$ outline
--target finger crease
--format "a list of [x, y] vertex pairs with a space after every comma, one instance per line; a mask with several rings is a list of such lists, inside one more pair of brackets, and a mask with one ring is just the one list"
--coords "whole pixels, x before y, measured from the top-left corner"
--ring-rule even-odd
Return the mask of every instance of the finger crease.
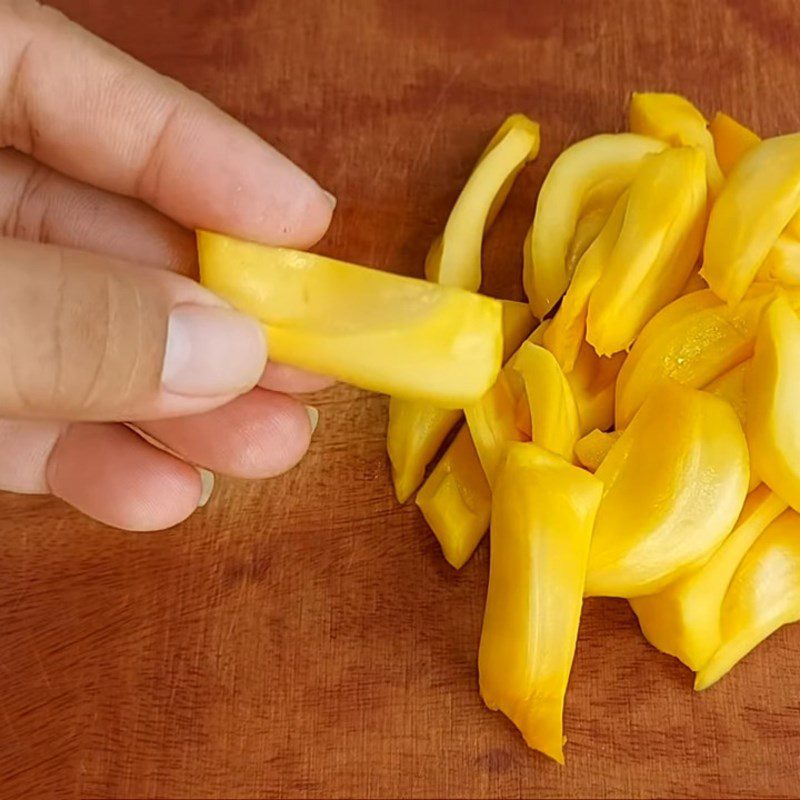
[[56, 329], [56, 335], [54, 339], [54, 358], [55, 372], [52, 387], [52, 396], [51, 401], [54, 405], [60, 398], [60, 392], [63, 376], [63, 354], [61, 345], [63, 332], [64, 300], [66, 293], [66, 267], [63, 250], [58, 247], [57, 254], [58, 261], [57, 290], [57, 296], [59, 300], [55, 323]]
[[163, 171], [165, 144], [175, 120], [180, 111], [180, 103], [176, 101], [169, 110], [165, 117], [142, 166], [138, 173], [134, 186], [134, 192], [136, 196], [151, 204], [155, 204], [160, 193], [161, 176]]
[[102, 352], [98, 358], [94, 373], [88, 385], [88, 390], [82, 404], [84, 410], [91, 409], [102, 388], [102, 379], [105, 363], [109, 355], [111, 335], [114, 299], [113, 282], [111, 275], [105, 274], [104, 278], [105, 294], [105, 303], [101, 304], [104, 312], [103, 326], [104, 332]]
[[21, 190], [17, 192], [12, 201], [11, 207], [6, 217], [2, 222], [2, 231], [4, 237], [19, 238], [35, 241], [43, 241], [45, 210], [46, 204], [40, 204], [38, 209], [35, 201], [37, 196], [49, 179], [50, 172], [34, 161], [25, 174]]
[[22, 151], [33, 155], [38, 136], [28, 107], [26, 86], [31, 52], [34, 42], [31, 36], [19, 52], [13, 64], [8, 85], [8, 104], [10, 116], [6, 121], [10, 131], [4, 136], [3, 144], [10, 144]]
[[131, 396], [135, 377], [141, 365], [144, 346], [144, 328], [143, 321], [145, 313], [141, 293], [136, 286], [132, 286], [132, 294], [136, 301], [136, 345], [133, 364], [128, 372], [128, 377], [121, 396], [127, 398]]

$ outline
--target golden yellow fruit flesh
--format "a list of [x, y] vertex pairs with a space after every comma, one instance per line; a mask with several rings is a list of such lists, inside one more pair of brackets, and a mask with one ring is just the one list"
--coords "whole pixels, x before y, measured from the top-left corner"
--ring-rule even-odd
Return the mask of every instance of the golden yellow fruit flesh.
[[460, 569], [471, 556], [489, 526], [491, 507], [491, 492], [473, 444], [468, 427], [464, 425], [417, 494], [416, 503], [440, 544], [446, 560], [456, 569]]
[[[800, 213], [795, 213], [759, 268], [758, 277], [765, 279], [771, 279], [792, 285], [800, 285]], [[724, 113], [718, 113], [708, 127], [713, 137], [719, 161], [725, 175], [729, 175], [744, 155], [761, 142], [760, 137], [751, 130]]]
[[[481, 282], [481, 260], [483, 236], [496, 217], [518, 173], [527, 162], [537, 155], [539, 147], [539, 126], [521, 114], [513, 114], [505, 120], [486, 147], [450, 214], [444, 232], [433, 244], [426, 260], [426, 275], [430, 281], [477, 291]], [[426, 466], [434, 457], [448, 434], [461, 417], [462, 412], [442, 409], [426, 401], [392, 398], [390, 402], [387, 447], [397, 499], [404, 503], [422, 482]], [[533, 328], [533, 319], [526, 304], [503, 301], [504, 360], [514, 351]]]
[[627, 349], [651, 317], [680, 294], [701, 251], [705, 223], [706, 201], [706, 183], [703, 152], [697, 148], [682, 147], [646, 157], [629, 191], [621, 230], [589, 298], [586, 322], [586, 338], [599, 354], [608, 356]]
[[769, 252], [760, 269], [759, 275], [789, 286], [800, 286], [800, 241], [784, 232], [778, 239]]
[[798, 389], [800, 385], [800, 321], [785, 295], [776, 298], [763, 315], [756, 340], [753, 360], [744, 380], [747, 412], [747, 436], [754, 468], [763, 481], [778, 495], [796, 510], [800, 509], [800, 405], [798, 401]]
[[563, 763], [563, 707], [578, 631], [587, 558], [593, 522], [603, 487], [594, 476], [533, 444], [511, 444], [496, 479], [492, 507], [489, 584], [479, 651], [479, 678], [481, 695], [489, 708], [502, 711], [520, 729], [528, 745]]
[[574, 446], [580, 435], [580, 426], [577, 407], [569, 384], [554, 356], [546, 348], [527, 342], [522, 345], [514, 360], [514, 368], [522, 378], [526, 393], [531, 422], [531, 438], [534, 443], [570, 462], [574, 461]]
[[405, 503], [422, 483], [427, 465], [432, 461], [448, 434], [464, 415], [460, 409], [442, 409], [424, 401], [393, 398], [390, 401], [387, 434], [387, 451], [391, 465], [393, 482], [397, 499], [401, 503]]
[[[615, 204], [602, 205], [584, 213], [577, 222], [575, 232], [568, 249], [566, 262], [567, 274], [574, 276], [578, 264], [604, 227]], [[615, 200], [619, 203], [619, 197]]]
[[[405, 502], [422, 483], [426, 467], [437, 453], [448, 434], [462, 417], [462, 410], [441, 409], [427, 401], [392, 398], [389, 405], [389, 418], [387, 436], [387, 449], [392, 468], [393, 480], [397, 497], [400, 502]], [[535, 326], [528, 304], [511, 301], [501, 301], [503, 308], [503, 360], [507, 359], [521, 344]]]
[[480, 398], [492, 385], [500, 369], [502, 354], [502, 306], [498, 301], [468, 292], [341, 262], [334, 259], [298, 251], [255, 244], [207, 232], [197, 232], [201, 283], [238, 309], [259, 319], [267, 328], [270, 356], [276, 361], [328, 375], [359, 387], [402, 397], [424, 399], [442, 407], [459, 408]]
[[616, 134], [603, 134], [580, 141], [563, 151], [554, 162], [540, 189], [533, 223], [526, 241], [523, 279], [526, 293], [536, 316], [541, 319], [551, 310], [565, 292], [571, 275], [567, 270], [567, 255], [579, 221], [584, 211], [598, 207], [598, 195], [611, 205], [633, 179], [645, 154], [663, 151], [665, 144], [653, 138], [627, 133]]
[[575, 455], [580, 465], [592, 472], [596, 472], [602, 462], [621, 434], [620, 431], [605, 432], [595, 428], [578, 440], [575, 446]]
[[612, 426], [614, 421], [615, 395], [616, 381], [626, 357], [626, 353], [619, 353], [609, 358], [598, 356], [590, 344], [583, 342], [574, 369], [566, 377], [571, 387], [578, 411], [581, 435], [585, 434], [596, 428], [606, 430]]
[[466, 407], [465, 414], [472, 439], [485, 473], [491, 485], [505, 449], [510, 442], [522, 442], [529, 436], [517, 426], [517, 412], [518, 402], [521, 395], [521, 381], [509, 369], [503, 369], [493, 386], [479, 401]]
[[713, 196], [719, 194], [724, 179], [715, 150], [715, 143], [704, 116], [692, 103], [682, 96], [670, 93], [645, 93], [633, 92], [631, 99], [629, 113], [630, 128], [632, 132], [654, 137], [662, 140], [674, 147], [687, 146], [700, 148], [705, 157], [705, 169], [708, 186]]
[[461, 569], [491, 526], [489, 581], [478, 655], [480, 693], [488, 707], [505, 713], [531, 747], [563, 764], [564, 708], [584, 597], [611, 596], [628, 600], [649, 643], [695, 670], [697, 691], [712, 685], [774, 631], [800, 616], [800, 133], [765, 140], [724, 113], [708, 123], [698, 108], [678, 94], [646, 92], [631, 95], [629, 133], [595, 135], [568, 147], [555, 159], [541, 187], [523, 249], [526, 304], [481, 297], [483, 242], [522, 168], [539, 154], [540, 126], [520, 113], [507, 117], [483, 150], [425, 261], [426, 282], [318, 255], [248, 242], [204, 230], [197, 233], [201, 283], [236, 309], [262, 322], [272, 359], [390, 396], [387, 446], [397, 498], [403, 503], [413, 495], [450, 566]]
[[772, 284], [755, 284], [740, 303], [732, 307], [723, 303], [709, 290], [693, 292], [674, 301], [651, 319], [634, 345], [620, 371], [616, 386], [616, 428], [625, 428], [650, 393], [666, 381], [670, 380], [695, 388], [703, 387], [752, 355], [759, 321], [764, 310], [776, 294]]
[[731, 304], [738, 303], [756, 277], [770, 250], [800, 207], [800, 133], [763, 140], [745, 154], [732, 171], [711, 211], [706, 236], [701, 274], [719, 297]]
[[553, 354], [566, 372], [570, 372], [575, 366], [586, 332], [586, 318], [591, 296], [610, 260], [621, 231], [627, 209], [628, 193], [627, 189], [617, 201], [601, 230], [577, 263], [574, 273], [559, 308], [544, 334], [544, 344]]
[[[448, 561], [458, 569], [466, 562], [488, 528], [491, 510], [491, 491], [468, 424], [457, 435], [423, 485], [417, 497], [417, 503], [441, 545]], [[530, 440], [530, 413], [523, 383], [515, 371], [512, 357], [496, 383], [469, 414], [482, 443], [484, 460], [493, 474], [510, 442]], [[533, 344], [540, 344], [548, 323], [542, 323], [526, 340]], [[524, 410], [525, 420], [520, 418], [520, 410]]]
[[651, 394], [606, 456], [595, 474], [604, 484], [604, 494], [595, 522], [586, 581], [586, 595], [633, 597], [656, 592], [702, 563], [727, 536], [739, 516], [747, 491], [749, 474], [747, 445], [738, 419], [728, 403], [704, 392], [669, 383]]
[[735, 166], [747, 152], [759, 144], [761, 140], [758, 135], [728, 115], [718, 111], [709, 125], [709, 131], [713, 139], [715, 153], [720, 167], [725, 176], [729, 175]]
[[749, 359], [724, 373], [706, 386], [705, 390], [726, 401], [730, 404], [744, 428], [746, 424], [746, 417], [745, 377], [750, 366]]
[[708, 287], [705, 281], [699, 273], [699, 270], [693, 270], [690, 274], [681, 292], [681, 295], [689, 294], [698, 291], [707, 289]]
[[669, 585], [659, 593], [631, 599], [631, 605], [637, 616], [645, 637], [658, 649], [679, 659], [692, 670], [696, 671], [704, 667], [722, 642], [721, 613], [724, 599], [736, 570], [746, 553], [764, 529], [786, 509], [787, 505], [764, 485], [749, 495], [734, 529], [707, 562], [696, 571]]
[[722, 605], [721, 618], [722, 644], [696, 676], [695, 689], [702, 690], [714, 684], [729, 671], [756, 646], [782, 626], [800, 620], [800, 516], [790, 508], [768, 526], [748, 551], [734, 574]]
[[471, 174], [452, 210], [442, 235], [433, 246], [426, 261], [425, 272], [428, 280], [447, 286], [452, 286], [477, 291], [481, 283], [481, 254], [484, 231], [490, 226], [504, 201], [514, 179], [523, 166], [538, 155], [540, 138], [538, 125], [523, 115], [515, 114], [506, 120], [490, 142]]
[[[525, 388], [521, 377], [514, 369], [519, 350], [511, 356], [501, 371], [494, 385], [476, 402], [465, 407], [465, 414], [472, 438], [486, 476], [491, 484], [507, 444], [516, 441], [525, 441], [530, 439], [530, 431], [520, 427], [518, 411], [521, 403], [525, 397]], [[532, 332], [526, 341], [532, 344], [541, 344], [545, 332], [549, 323], [545, 321]]]
[[[742, 426], [746, 430], [747, 410], [745, 386], [745, 379], [752, 361], [748, 359], [720, 376], [706, 386], [705, 390], [729, 403], [739, 419]], [[752, 492], [762, 481], [754, 467], [751, 457], [749, 490]]]

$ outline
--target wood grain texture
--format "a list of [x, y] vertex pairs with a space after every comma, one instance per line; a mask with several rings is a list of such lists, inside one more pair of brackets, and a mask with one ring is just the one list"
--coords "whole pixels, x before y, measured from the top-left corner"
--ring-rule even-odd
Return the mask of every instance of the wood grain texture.
[[[448, 568], [414, 506], [399, 508], [393, 499], [384, 450], [386, 399], [339, 387], [320, 397], [321, 422], [309, 457], [289, 475], [263, 484], [223, 481], [208, 507], [179, 528], [161, 535], [127, 535], [104, 529], [49, 499], [0, 496], [0, 798], [513, 797], [798, 797], [800, 791], [800, 626], [779, 632], [713, 690], [696, 696], [687, 670], [646, 646], [625, 603], [587, 602], [566, 712], [567, 766], [563, 769], [528, 751], [509, 723], [484, 709], [477, 693], [475, 664], [487, 572], [486, 544], [460, 574]], [[487, 245], [487, 290], [498, 295], [521, 298], [521, 244], [542, 175], [556, 153], [578, 137], [623, 127], [626, 96], [633, 89], [668, 89], [686, 93], [710, 113], [723, 108], [767, 135], [800, 129], [800, 29], [794, 0], [581, 0], [537, 2], [518, 0], [285, 0], [60, 0], [56, 5], [121, 48], [204, 93], [279, 146], [339, 195], [339, 207], [324, 252], [419, 276], [425, 253], [486, 139], [508, 111], [523, 111], [542, 123], [542, 155], [519, 181]]]

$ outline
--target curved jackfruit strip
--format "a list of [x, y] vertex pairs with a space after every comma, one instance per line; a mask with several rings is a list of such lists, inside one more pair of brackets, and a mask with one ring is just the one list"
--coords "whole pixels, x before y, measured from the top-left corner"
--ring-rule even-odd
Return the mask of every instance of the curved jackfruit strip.
[[[659, 385], [670, 380], [695, 388], [703, 387], [752, 355], [757, 327], [762, 314], [777, 290], [774, 284], [761, 283], [753, 285], [741, 302], [733, 307], [724, 304], [709, 290], [694, 292], [677, 299], [652, 318], [636, 341], [620, 371], [616, 386], [616, 428], [625, 428], [646, 397]], [[800, 293], [793, 289], [791, 296], [793, 304], [800, 301]]]
[[500, 190], [496, 195], [490, 207], [485, 230], [491, 227], [505, 202], [515, 180], [526, 164], [534, 160], [538, 157], [540, 142], [540, 125], [521, 113], [515, 113], [510, 115], [505, 119], [486, 146], [478, 160], [478, 164], [484, 161], [508, 135], [513, 130], [519, 130], [526, 131], [532, 140], [532, 145], [525, 162], [516, 169], [510, 172]]
[[586, 334], [586, 318], [591, 295], [609, 262], [621, 231], [627, 208], [628, 191], [626, 190], [619, 198], [599, 233], [578, 262], [568, 288], [544, 335], [545, 346], [550, 350], [567, 373], [573, 370]]
[[481, 282], [481, 255], [484, 232], [491, 225], [505, 200], [514, 180], [524, 165], [538, 155], [540, 141], [539, 126], [522, 114], [514, 114], [505, 121], [488, 145], [463, 188], [450, 214], [443, 233], [430, 249], [425, 266], [425, 273], [428, 280], [444, 285], [477, 291]]
[[741, 426], [729, 404], [707, 393], [670, 383], [651, 394], [609, 452], [595, 474], [604, 484], [604, 494], [595, 522], [586, 581], [586, 595], [629, 597], [651, 594], [702, 564], [733, 529], [746, 497], [749, 475], [747, 446]]
[[646, 157], [630, 188], [622, 226], [588, 302], [586, 326], [586, 339], [600, 355], [610, 355], [628, 349], [641, 330], [654, 314], [680, 294], [700, 254], [705, 226], [706, 202], [706, 183], [703, 152], [697, 148], [681, 147]]
[[735, 571], [752, 545], [769, 524], [785, 511], [787, 505], [766, 487], [762, 486], [749, 495], [734, 529], [707, 562], [697, 570], [669, 585], [659, 593], [631, 599], [631, 605], [637, 616], [644, 635], [657, 649], [676, 657], [693, 671], [703, 668], [722, 643], [721, 612], [724, 600]]
[[696, 676], [695, 690], [703, 690], [713, 685], [759, 644], [784, 625], [800, 620], [800, 516], [790, 508], [768, 526], [748, 551], [734, 574], [722, 605], [721, 616], [722, 644]]
[[573, 238], [568, 249], [566, 262], [568, 274], [574, 276], [577, 266], [586, 252], [598, 236], [605, 225], [613, 207], [613, 203], [611, 207], [601, 206], [584, 213], [578, 221]]
[[629, 115], [631, 132], [654, 137], [662, 140], [674, 147], [689, 146], [700, 148], [705, 156], [705, 166], [708, 186], [713, 197], [717, 196], [721, 190], [724, 179], [717, 157], [714, 139], [708, 129], [705, 117], [690, 101], [680, 95], [669, 93], [644, 93], [634, 92], [631, 97]]
[[766, 485], [796, 510], [800, 509], [800, 415], [798, 411], [798, 387], [800, 383], [800, 320], [785, 296], [779, 295], [764, 313], [758, 330], [752, 362], [745, 378], [745, 391], [747, 411], [747, 437], [754, 468]]
[[553, 308], [565, 291], [571, 277], [567, 267], [567, 255], [579, 221], [586, 210], [606, 203], [610, 206], [632, 181], [645, 154], [663, 151], [665, 144], [655, 139], [627, 133], [594, 136], [574, 144], [562, 152], [554, 162], [540, 189], [533, 223], [527, 237], [524, 250], [525, 260], [523, 275], [525, 290], [535, 316], [541, 319]]
[[265, 246], [203, 231], [197, 233], [201, 282], [240, 310], [257, 318], [266, 326], [271, 357], [277, 361], [327, 375], [354, 385], [396, 396], [424, 399], [443, 407], [459, 408], [480, 398], [494, 383], [502, 361], [502, 307], [499, 301], [469, 292], [367, 268], [300, 251]]
[[730, 304], [738, 303], [756, 277], [764, 261], [781, 234], [800, 208], [800, 133], [764, 140], [744, 155], [731, 173], [711, 211], [706, 235], [701, 273], [718, 296]]
[[502, 711], [521, 731], [528, 745], [563, 764], [563, 712], [565, 696], [577, 639], [586, 563], [594, 518], [603, 487], [591, 474], [532, 444], [513, 444], [509, 448], [495, 483], [492, 508], [489, 583], [478, 658], [480, 692], [488, 708]]
[[471, 556], [489, 526], [491, 507], [491, 492], [473, 444], [468, 427], [464, 425], [458, 433], [417, 494], [416, 503], [440, 544], [446, 560], [456, 569], [460, 569]]
[[580, 435], [580, 426], [577, 407], [569, 384], [553, 354], [543, 347], [525, 342], [514, 360], [514, 368], [522, 378], [529, 408], [532, 441], [539, 446], [560, 456], [570, 462], [574, 462], [574, 446]]
[[[800, 213], [796, 212], [758, 270], [758, 279], [770, 279], [791, 285], [800, 285]], [[720, 163], [726, 176], [730, 173], [743, 156], [761, 142], [760, 137], [740, 123], [723, 113], [718, 112], [708, 127], [712, 134]]]

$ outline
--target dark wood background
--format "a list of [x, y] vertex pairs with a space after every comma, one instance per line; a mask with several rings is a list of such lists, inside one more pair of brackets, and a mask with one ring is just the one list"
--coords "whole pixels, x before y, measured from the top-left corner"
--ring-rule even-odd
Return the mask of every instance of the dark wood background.
[[[529, 796], [548, 797], [798, 797], [800, 791], [800, 628], [782, 630], [708, 694], [692, 694], [690, 673], [646, 645], [625, 603], [588, 602], [567, 704], [567, 767], [528, 751], [509, 723], [484, 709], [477, 693], [475, 664], [487, 570], [486, 545], [460, 574], [448, 568], [414, 506], [399, 508], [393, 499], [384, 451], [385, 399], [340, 387], [320, 397], [322, 420], [308, 459], [284, 478], [261, 484], [223, 481], [208, 507], [176, 530], [157, 535], [127, 535], [102, 528], [50, 499], [0, 496], [0, 798], [180, 798]], [[56, 4], [93, 30], [153, 66], [198, 89], [279, 146], [339, 195], [339, 209], [323, 250], [379, 267], [421, 275], [424, 255], [486, 138], [509, 111], [524, 111], [542, 124], [542, 153], [516, 187], [487, 247], [487, 288], [495, 294], [520, 298], [521, 243], [544, 169], [571, 140], [623, 126], [626, 97], [633, 89], [670, 89], [688, 94], [709, 113], [724, 108], [767, 135], [800, 128], [800, 25], [794, 0], [550, 0], [382, 0], [61, 0]]]

